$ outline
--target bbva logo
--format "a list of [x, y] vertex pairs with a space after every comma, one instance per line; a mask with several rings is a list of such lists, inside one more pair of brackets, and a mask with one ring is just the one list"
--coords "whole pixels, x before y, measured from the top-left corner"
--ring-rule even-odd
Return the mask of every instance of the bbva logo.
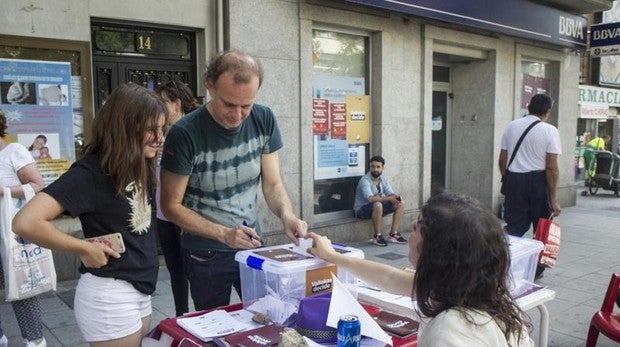
[[568, 18], [560, 15], [559, 22], [559, 34], [562, 35], [569, 36], [573, 38], [584, 39], [584, 30], [581, 22], [572, 18]]

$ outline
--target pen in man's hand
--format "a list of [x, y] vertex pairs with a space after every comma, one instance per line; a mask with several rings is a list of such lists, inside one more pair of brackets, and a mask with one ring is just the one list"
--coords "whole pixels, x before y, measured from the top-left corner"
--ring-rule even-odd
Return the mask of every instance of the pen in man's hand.
[[[246, 221], [244, 220], [243, 222], [243, 226], [248, 227], [248, 225]], [[250, 234], [249, 237], [251, 242], [253, 239], [253, 238]]]

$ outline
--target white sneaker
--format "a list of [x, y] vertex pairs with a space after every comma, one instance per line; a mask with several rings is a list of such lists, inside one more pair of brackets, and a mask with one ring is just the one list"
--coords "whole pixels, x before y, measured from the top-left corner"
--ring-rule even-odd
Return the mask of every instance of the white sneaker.
[[33, 341], [24, 340], [25, 346], [26, 347], [47, 347], [47, 345], [46, 341], [44, 337], [41, 338]]
[[0, 339], [0, 347], [7, 347], [8, 345], [8, 341], [7, 337], [3, 334], [1, 338]]

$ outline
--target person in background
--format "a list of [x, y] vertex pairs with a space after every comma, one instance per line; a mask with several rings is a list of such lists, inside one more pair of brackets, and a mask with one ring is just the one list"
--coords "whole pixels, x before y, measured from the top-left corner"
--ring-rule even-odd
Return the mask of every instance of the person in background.
[[404, 212], [404, 205], [401, 197], [394, 192], [383, 172], [385, 163], [385, 159], [380, 156], [373, 156], [370, 160], [370, 169], [368, 173], [360, 179], [357, 186], [354, 204], [354, 213], [357, 218], [366, 219], [372, 219], [374, 234], [372, 241], [376, 246], [387, 246], [387, 242], [381, 233], [383, 216], [388, 215], [393, 213], [393, 218], [388, 238], [389, 242], [400, 243], [407, 243], [406, 239], [400, 235], [399, 230]]
[[[153, 218], [152, 196], [155, 189], [155, 169], [157, 152], [164, 140], [166, 107], [159, 95], [136, 84], [123, 84], [114, 89], [93, 121], [92, 134], [84, 149], [84, 157], [73, 164], [67, 172], [45, 188], [18, 212], [13, 222], [13, 232], [45, 247], [79, 254], [81, 260], [80, 271], [81, 275], [75, 291], [74, 308], [76, 320], [85, 340], [92, 346], [140, 346], [142, 338], [151, 327], [151, 295], [155, 289], [159, 266]], [[92, 243], [65, 233], [56, 227], [53, 220], [62, 214], [79, 217], [85, 238], [102, 236], [116, 232], [121, 233], [125, 246], [125, 252], [120, 254], [103, 243]]]
[[32, 144], [28, 147], [28, 151], [29, 151], [33, 158], [38, 158], [40, 155], [40, 149], [45, 146], [47, 142], [47, 138], [45, 135], [41, 134], [37, 135]]
[[[0, 109], [0, 197], [4, 195], [2, 187], [10, 187], [12, 198], [25, 198], [22, 186], [28, 184], [32, 187], [35, 193], [39, 191], [43, 188], [43, 180], [34, 160], [23, 145], [16, 143], [8, 143], [4, 140], [7, 133], [7, 121], [4, 112]], [[22, 336], [25, 341], [25, 346], [30, 347], [36, 346], [45, 347], [47, 344], [43, 334], [43, 328], [41, 318], [41, 305], [38, 295], [30, 298], [11, 302]], [[0, 327], [0, 347], [4, 347], [8, 346], [8, 340]], [[2, 267], [0, 265], [0, 282], [4, 283], [4, 276]]]
[[[585, 185], [587, 188], [590, 184], [590, 181], [595, 172], [589, 171], [592, 164], [593, 153], [595, 155], [587, 145], [592, 139], [591, 133], [587, 131], [583, 133], [583, 141], [581, 142], [583, 162], [584, 166], [584, 175]], [[584, 194], [582, 191], [582, 195], [587, 195], [587, 189]]]
[[[184, 271], [180, 245], [181, 229], [173, 223], [167, 220], [161, 211], [159, 200], [161, 193], [159, 178], [161, 151], [158, 151], [158, 164], [156, 169], [157, 187], [156, 195], [157, 207], [157, 232], [167, 268], [169, 272], [171, 285], [175, 306], [176, 316], [180, 316], [188, 312], [188, 297], [189, 283]], [[167, 83], [161, 85], [156, 88], [156, 92], [160, 95], [165, 102], [168, 109], [168, 113], [167, 124], [168, 128], [184, 116], [199, 107], [199, 105], [194, 98], [191, 91], [182, 81], [172, 80]]]
[[593, 139], [589, 142], [588, 142], [587, 146], [597, 151], [601, 151], [605, 150], [610, 147], [609, 146], [611, 139], [612, 138], [608, 135], [602, 135], [604, 136], [599, 136]]
[[[605, 150], [609, 145], [611, 138], [609, 135], [605, 135], [596, 137], [588, 142], [584, 149], [583, 155], [584, 159], [585, 170], [585, 183], [586, 187], [590, 185], [590, 181], [594, 176], [596, 172], [596, 152]], [[583, 195], [587, 195], [587, 191], [585, 194], [581, 193]]]
[[506, 279], [510, 265], [508, 244], [499, 220], [472, 198], [444, 192], [431, 197], [422, 208], [419, 218], [411, 223], [411, 235], [409, 239], [409, 259], [416, 272], [412, 272], [373, 261], [346, 256], [335, 251], [327, 237], [310, 232], [307, 236], [313, 239], [313, 246], [308, 250], [311, 254], [336, 265], [371, 285], [394, 294], [410, 296], [416, 300], [420, 317], [411, 317], [421, 322], [418, 334], [418, 346], [471, 346], [518, 347], [535, 346], [528, 334], [529, 321], [510, 295]]
[[[536, 230], [539, 218], [548, 218], [552, 215], [557, 217], [561, 211], [557, 194], [557, 185], [559, 177], [558, 157], [561, 153], [561, 143], [558, 129], [554, 126], [547, 123], [553, 104], [552, 98], [545, 94], [536, 94], [532, 98], [528, 106], [529, 115], [515, 120], [509, 123], [501, 139], [501, 149], [498, 162], [501, 175], [507, 177], [504, 181], [504, 219], [507, 224], [504, 228], [508, 234], [521, 237], [528, 231], [531, 226]], [[541, 122], [532, 127], [523, 140], [509, 168], [508, 163], [519, 139], [527, 128], [537, 121]], [[545, 267], [539, 266], [536, 272], [536, 278], [541, 277]]]
[[182, 118], [170, 129], [164, 147], [161, 163], [161, 207], [166, 217], [184, 230], [181, 239], [185, 269], [190, 283], [190, 291], [197, 311], [229, 304], [232, 287], [241, 295], [241, 283], [238, 263], [234, 259], [236, 250], [260, 248], [262, 229], [258, 218], [257, 203], [259, 185], [269, 208], [281, 220], [285, 234], [295, 243], [307, 233], [307, 224], [295, 216], [290, 199], [282, 181], [278, 151], [283, 145], [276, 118], [270, 108], [254, 103], [263, 78], [263, 70], [258, 60], [246, 53], [238, 51], [229, 51], [216, 55], [208, 65], [203, 81], [212, 99], [207, 104]]

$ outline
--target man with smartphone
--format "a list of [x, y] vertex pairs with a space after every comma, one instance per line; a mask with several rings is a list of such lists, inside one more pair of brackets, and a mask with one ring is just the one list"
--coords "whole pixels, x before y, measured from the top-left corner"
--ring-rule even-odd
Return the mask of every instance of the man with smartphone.
[[398, 232], [404, 212], [404, 205], [401, 196], [396, 194], [393, 190], [383, 172], [385, 163], [385, 159], [380, 156], [373, 156], [370, 160], [370, 171], [364, 176], [360, 180], [357, 187], [354, 205], [354, 213], [357, 218], [366, 219], [372, 219], [374, 234], [372, 239], [372, 243], [378, 246], [387, 246], [387, 242], [381, 233], [382, 223], [383, 216], [388, 215], [393, 213], [393, 219], [388, 238], [389, 241], [395, 243], [407, 243], [407, 240]]

